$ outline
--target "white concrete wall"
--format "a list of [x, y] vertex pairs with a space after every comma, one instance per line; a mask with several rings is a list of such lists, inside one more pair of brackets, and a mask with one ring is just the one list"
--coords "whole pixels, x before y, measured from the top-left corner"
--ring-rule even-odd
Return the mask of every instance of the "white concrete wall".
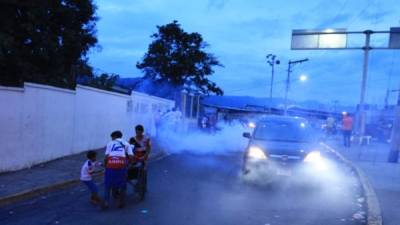
[[[133, 135], [135, 124], [142, 123], [150, 133], [155, 131], [152, 107], [155, 110], [173, 107], [175, 102], [139, 93], [134, 93], [130, 96], [78, 85], [75, 91], [29, 83], [25, 83], [24, 88], [16, 88], [0, 87], [0, 156], [1, 160], [0, 172], [16, 170], [61, 157], [88, 150], [103, 147], [109, 139], [109, 134], [115, 130], [122, 130], [126, 139]], [[139, 105], [139, 110], [135, 110], [135, 105]]]
[[131, 96], [115, 93], [78, 85], [76, 89], [75, 115], [74, 140], [74, 151], [78, 152], [84, 149], [92, 149], [101, 147], [109, 138], [110, 133], [114, 130], [121, 130], [126, 138], [134, 132], [129, 128], [132, 123], [131, 113], [127, 109], [127, 103], [131, 100]]
[[24, 90], [20, 88], [10, 88], [0, 87], [0, 111], [1, 115], [0, 120], [0, 146], [1, 155], [0, 153], [1, 160], [0, 167], [0, 171], [10, 168], [14, 165], [19, 164], [18, 160], [20, 155], [23, 151], [23, 146], [21, 141], [22, 137], [22, 118], [23, 102]]

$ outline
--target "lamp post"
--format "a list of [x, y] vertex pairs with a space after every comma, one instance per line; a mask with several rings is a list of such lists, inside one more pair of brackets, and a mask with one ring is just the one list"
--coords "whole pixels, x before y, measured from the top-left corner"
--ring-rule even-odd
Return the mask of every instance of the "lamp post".
[[288, 98], [288, 94], [290, 87], [290, 75], [292, 71], [292, 65], [299, 64], [305, 62], [309, 60], [308, 58], [304, 58], [306, 59], [297, 60], [293, 61], [289, 60], [288, 65], [286, 84], [285, 96], [284, 105], [284, 115], [287, 115]]
[[270, 54], [269, 54], [265, 57], [267, 58], [267, 62], [271, 67], [271, 75], [270, 92], [270, 99], [272, 100], [273, 85], [274, 77], [274, 67], [275, 65], [279, 65], [280, 63], [280, 61], [276, 59], [276, 55]]

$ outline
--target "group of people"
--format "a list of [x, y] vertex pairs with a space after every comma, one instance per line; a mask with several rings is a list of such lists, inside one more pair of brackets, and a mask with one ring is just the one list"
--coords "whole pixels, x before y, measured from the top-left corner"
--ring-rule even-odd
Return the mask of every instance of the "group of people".
[[215, 115], [205, 114], [203, 116], [199, 118], [199, 128], [204, 131], [207, 132], [211, 133], [215, 133], [217, 128], [217, 119]]
[[[145, 171], [149, 154], [151, 150], [151, 145], [150, 138], [144, 134], [144, 127], [138, 124], [135, 128], [135, 137], [130, 138], [129, 142], [124, 141], [122, 132], [118, 130], [111, 133], [111, 141], [107, 144], [105, 154], [104, 163], [98, 162], [97, 159], [97, 155], [95, 151], [89, 151], [87, 154], [87, 159], [81, 169], [81, 180], [88, 188], [91, 194], [90, 201], [95, 204], [100, 204], [103, 209], [108, 209], [110, 202], [110, 196], [113, 191], [118, 191], [118, 207], [121, 208], [125, 206], [125, 197], [127, 185], [128, 174], [128, 168], [130, 164], [143, 163], [143, 168]], [[98, 172], [97, 168], [101, 166], [105, 168], [104, 179], [104, 194], [103, 199], [99, 196], [97, 187], [93, 180], [93, 175]]]

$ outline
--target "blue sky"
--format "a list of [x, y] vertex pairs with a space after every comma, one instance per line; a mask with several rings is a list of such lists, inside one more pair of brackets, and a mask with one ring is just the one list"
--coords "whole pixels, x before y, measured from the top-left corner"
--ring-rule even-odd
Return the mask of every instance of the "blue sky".
[[[274, 97], [283, 97], [288, 59], [294, 60], [308, 57], [310, 61], [295, 67], [292, 75], [294, 80], [288, 97], [297, 100], [316, 100], [328, 103], [338, 99], [341, 104], [355, 104], [359, 101], [363, 54], [361, 50], [331, 51], [296, 51], [290, 50], [291, 29], [328, 28], [346, 28], [353, 31], [359, 31], [367, 29], [378, 30], [387, 30], [391, 27], [400, 26], [400, 4], [395, 0], [305, 0], [301, 1], [293, 0], [270, 1], [264, 0], [191, 0], [121, 0], [115, 1], [97, 0], [99, 21], [97, 25], [100, 50], [92, 49], [90, 56], [90, 62], [98, 72], [118, 73], [123, 77], [137, 77], [143, 74], [134, 66], [144, 55], [151, 40], [150, 35], [156, 31], [156, 25], [162, 25], [177, 20], [187, 32], [199, 32], [210, 46], [206, 50], [216, 55], [225, 68], [217, 68], [212, 80], [222, 87], [226, 95], [241, 95], [263, 97], [269, 96], [270, 68], [266, 62], [265, 56], [270, 53], [276, 54], [282, 63], [276, 69]], [[366, 98], [368, 102], [382, 104], [387, 88], [396, 89], [400, 87], [400, 50], [373, 50], [370, 55], [369, 73]], [[295, 80], [301, 74], [307, 74], [309, 78], [308, 82], [302, 83]], [[396, 94], [391, 94], [390, 102], [394, 103], [397, 98]]]

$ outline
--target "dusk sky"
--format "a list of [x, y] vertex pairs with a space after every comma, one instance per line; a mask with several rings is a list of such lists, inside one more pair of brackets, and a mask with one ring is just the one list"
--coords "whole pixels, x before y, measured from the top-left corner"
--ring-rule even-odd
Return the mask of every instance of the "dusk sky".
[[[307, 57], [311, 61], [295, 66], [292, 75], [293, 83], [288, 97], [295, 100], [315, 100], [327, 103], [337, 100], [342, 104], [356, 104], [360, 97], [360, 84], [362, 72], [363, 53], [361, 50], [299, 51], [290, 50], [291, 29], [346, 28], [350, 31], [377, 30], [388, 30], [392, 27], [400, 27], [400, 5], [397, 0], [331, 0], [327, 1], [315, 0], [293, 1], [287, 0], [274, 1], [260, 0], [205, 0], [201, 1], [175, 0], [121, 0], [115, 1], [97, 0], [99, 20], [97, 24], [100, 51], [93, 49], [89, 56], [91, 64], [98, 72], [118, 73], [123, 77], [138, 77], [143, 75], [134, 65], [143, 57], [151, 40], [150, 35], [157, 31], [156, 27], [177, 20], [186, 32], [199, 32], [209, 45], [207, 51], [214, 54], [225, 67], [216, 69], [212, 79], [224, 90], [226, 95], [268, 97], [271, 72], [265, 56], [270, 53], [277, 55], [281, 62], [276, 68], [274, 91], [274, 97], [283, 97], [287, 66], [288, 59], [296, 60]], [[373, 50], [370, 55], [369, 71], [366, 100], [371, 103], [383, 104], [387, 88], [396, 89], [400, 88], [400, 50]], [[306, 74], [309, 79], [302, 84], [297, 78], [302, 74]], [[390, 104], [395, 102], [398, 94], [394, 93], [390, 95]], [[381, 43], [386, 37], [378, 36], [372, 43]]]

